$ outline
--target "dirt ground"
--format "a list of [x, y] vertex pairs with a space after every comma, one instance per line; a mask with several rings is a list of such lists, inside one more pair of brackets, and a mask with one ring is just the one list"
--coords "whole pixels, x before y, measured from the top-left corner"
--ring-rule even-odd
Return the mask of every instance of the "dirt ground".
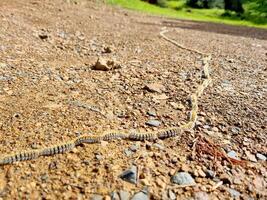
[[[79, 146], [69, 153], [39, 158], [35, 160], [0, 166], [0, 199], [120, 199], [125, 200], [121, 193], [131, 196], [143, 190], [143, 199], [267, 199], [266, 144], [267, 104], [266, 100], [267, 82], [267, 30], [169, 19], [150, 16], [106, 5], [98, 1], [36, 0], [0, 0], [0, 155], [28, 149], [36, 149], [66, 141], [85, 133], [100, 133], [108, 129], [135, 130], [154, 130], [185, 124], [190, 110], [188, 99], [201, 79], [201, 64], [199, 55], [178, 48], [162, 39], [158, 34], [163, 26], [169, 30], [168, 36], [184, 46], [212, 54], [211, 69], [212, 84], [206, 89], [199, 103], [199, 116], [195, 130], [184, 134], [182, 138], [173, 138], [151, 142], [118, 141]], [[194, 145], [198, 134], [204, 134], [230, 154], [234, 152], [238, 159], [246, 161], [245, 164], [231, 164], [226, 159], [215, 158], [207, 153], [193, 155]], [[99, 57], [117, 62], [121, 68], [107, 71], [92, 70], [91, 67]], [[172, 182], [172, 177], [178, 172], [188, 172], [197, 184], [191, 186], [183, 187]], [[124, 170], [128, 169], [133, 165], [138, 166], [137, 184], [126, 182], [119, 177]], [[158, 92], [147, 91], [146, 85], [154, 82], [159, 88]], [[151, 119], [156, 119], [162, 123], [154, 128], [145, 123]]]

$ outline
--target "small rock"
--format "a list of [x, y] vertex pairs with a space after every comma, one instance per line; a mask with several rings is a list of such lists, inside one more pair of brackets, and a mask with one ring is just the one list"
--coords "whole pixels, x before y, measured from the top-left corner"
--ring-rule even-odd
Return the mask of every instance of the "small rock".
[[105, 59], [101, 57], [99, 57], [97, 61], [91, 68], [91, 69], [96, 70], [106, 71], [114, 69], [116, 69], [120, 68], [120, 65], [113, 60], [110, 59], [110, 60]]
[[234, 127], [230, 130], [234, 133], [237, 134], [240, 132], [240, 128], [236, 127]]
[[215, 132], [218, 132], [220, 130], [216, 127], [213, 127], [211, 130]]
[[40, 39], [44, 40], [48, 38], [48, 35], [45, 33], [41, 33], [38, 35]]
[[194, 200], [209, 200], [210, 199], [208, 194], [205, 192], [199, 191], [201, 192], [196, 192], [194, 195], [195, 199], [194, 197]]
[[168, 191], [168, 195], [170, 199], [171, 200], [175, 200], [176, 198], [176, 194], [171, 190]]
[[146, 122], [146, 125], [157, 127], [160, 126], [161, 122], [157, 120], [150, 120]]
[[103, 200], [103, 196], [97, 194], [93, 194], [95, 195], [92, 195], [90, 199], [93, 200]]
[[195, 181], [194, 180], [190, 174], [186, 172], [179, 172], [175, 174], [171, 179], [172, 182], [176, 184], [183, 185], [195, 185]]
[[119, 177], [125, 181], [135, 184], [137, 183], [137, 167], [133, 165], [130, 169], [125, 170]]
[[49, 176], [46, 172], [45, 174], [42, 174], [41, 177], [40, 177], [42, 182], [46, 182], [49, 178]]
[[201, 169], [199, 169], [198, 172], [199, 176], [204, 177], [202, 178], [206, 177], [206, 176], [205, 172]]
[[179, 104], [175, 102], [170, 102], [170, 105], [175, 109], [180, 110], [184, 110], [185, 108], [186, 107], [182, 104]]
[[204, 125], [203, 128], [206, 129], [210, 129], [210, 126], [208, 125]]
[[95, 157], [97, 160], [102, 160], [102, 155], [98, 154], [96, 154]]
[[161, 150], [165, 149], [164, 148], [164, 146], [160, 144], [156, 143], [154, 144], [153, 145], [153, 146]]
[[172, 163], [174, 164], [178, 162], [178, 161], [177, 157], [173, 157], [171, 160]]
[[127, 157], [131, 156], [133, 153], [133, 152], [128, 149], [125, 149], [124, 152]]
[[155, 111], [153, 110], [151, 110], [146, 113], [150, 116], [156, 117], [157, 115]]
[[150, 83], [152, 84], [148, 84], [145, 86], [145, 90], [146, 89], [151, 92], [163, 93], [162, 92], [163, 90], [164, 92], [165, 88], [163, 85], [156, 83]]
[[0, 61], [0, 68], [6, 68], [7, 66], [7, 64], [5, 63], [1, 63]]
[[136, 152], [140, 147], [140, 145], [138, 144], [134, 144], [129, 147], [129, 148], [132, 152]]
[[109, 46], [107, 46], [103, 48], [103, 53], [112, 53], [114, 48]]
[[254, 154], [252, 154], [248, 151], [245, 151], [245, 153], [249, 160], [253, 162], [257, 162], [257, 160]]
[[264, 154], [257, 153], [256, 156], [259, 160], [267, 161], [266, 160], [266, 156], [262, 155]]
[[129, 192], [122, 190], [119, 191], [120, 200], [129, 200], [130, 198], [130, 196]]
[[234, 189], [228, 188], [227, 188], [227, 190], [231, 195], [233, 198], [239, 198], [240, 194], [241, 193]]
[[112, 192], [111, 195], [111, 200], [120, 200], [119, 194], [116, 192]]
[[235, 151], [230, 151], [226, 154], [231, 158], [236, 159], [238, 159], [237, 154]]
[[207, 177], [210, 178], [214, 178], [215, 176], [215, 172], [211, 170], [207, 170], [206, 173]]
[[137, 193], [132, 197], [132, 199], [130, 200], [149, 200], [148, 194], [146, 192], [142, 191]]

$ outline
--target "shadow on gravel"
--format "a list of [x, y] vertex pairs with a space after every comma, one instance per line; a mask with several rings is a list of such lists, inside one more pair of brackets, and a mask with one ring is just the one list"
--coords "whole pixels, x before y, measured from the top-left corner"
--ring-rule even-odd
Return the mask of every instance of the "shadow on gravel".
[[[199, 22], [187, 20], [175, 20], [171, 19], [173, 20], [165, 20], [161, 21], [162, 26], [177, 28], [189, 29], [203, 31], [208, 32], [212, 32], [216, 33], [223, 34], [238, 36], [253, 38], [255, 38], [263, 40], [267, 40], [267, 29], [256, 28], [240, 26], [228, 25], [224, 24], [220, 24], [204, 22]], [[145, 22], [141, 24], [152, 25], [156, 25], [153, 23], [147, 23]]]

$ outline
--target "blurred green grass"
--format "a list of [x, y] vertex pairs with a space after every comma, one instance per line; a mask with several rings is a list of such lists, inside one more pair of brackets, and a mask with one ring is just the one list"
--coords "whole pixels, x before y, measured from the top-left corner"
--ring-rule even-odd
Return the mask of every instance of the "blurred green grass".
[[[250, 9], [250, 12], [246, 13], [241, 16], [236, 15], [234, 12], [227, 12], [227, 15], [222, 15], [225, 13], [224, 9], [212, 8], [214, 9], [198, 9], [190, 8], [185, 5], [185, 0], [170, 0], [166, 1], [160, 6], [153, 5], [143, 1], [139, 0], [106, 0], [109, 4], [121, 6], [121, 7], [133, 10], [137, 10], [145, 13], [149, 13], [155, 15], [165, 16], [173, 18], [194, 20], [197, 21], [213, 22], [233, 25], [237, 25], [254, 27], [263, 28], [267, 28], [267, 17], [264, 12], [259, 12], [255, 9]], [[248, 3], [244, 5], [245, 10], [253, 7], [253, 2]]]

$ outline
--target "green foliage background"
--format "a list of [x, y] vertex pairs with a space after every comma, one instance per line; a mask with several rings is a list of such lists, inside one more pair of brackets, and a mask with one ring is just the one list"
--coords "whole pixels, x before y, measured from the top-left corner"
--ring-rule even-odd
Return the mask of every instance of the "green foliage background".
[[202, 21], [207, 21], [212, 22], [223, 23], [235, 25], [241, 25], [258, 27], [263, 28], [267, 28], [267, 0], [243, 0], [243, 6], [245, 10], [244, 14], [238, 15], [234, 12], [228, 12], [225, 15], [223, 0], [211, 0], [211, 5], [212, 9], [206, 9], [202, 8], [198, 9], [194, 8], [191, 8], [186, 5], [186, 0], [158, 0], [158, 5], [153, 5], [143, 1], [139, 0], [106, 0], [109, 4], [119, 5], [123, 7], [153, 14], [183, 19], [188, 19]]

